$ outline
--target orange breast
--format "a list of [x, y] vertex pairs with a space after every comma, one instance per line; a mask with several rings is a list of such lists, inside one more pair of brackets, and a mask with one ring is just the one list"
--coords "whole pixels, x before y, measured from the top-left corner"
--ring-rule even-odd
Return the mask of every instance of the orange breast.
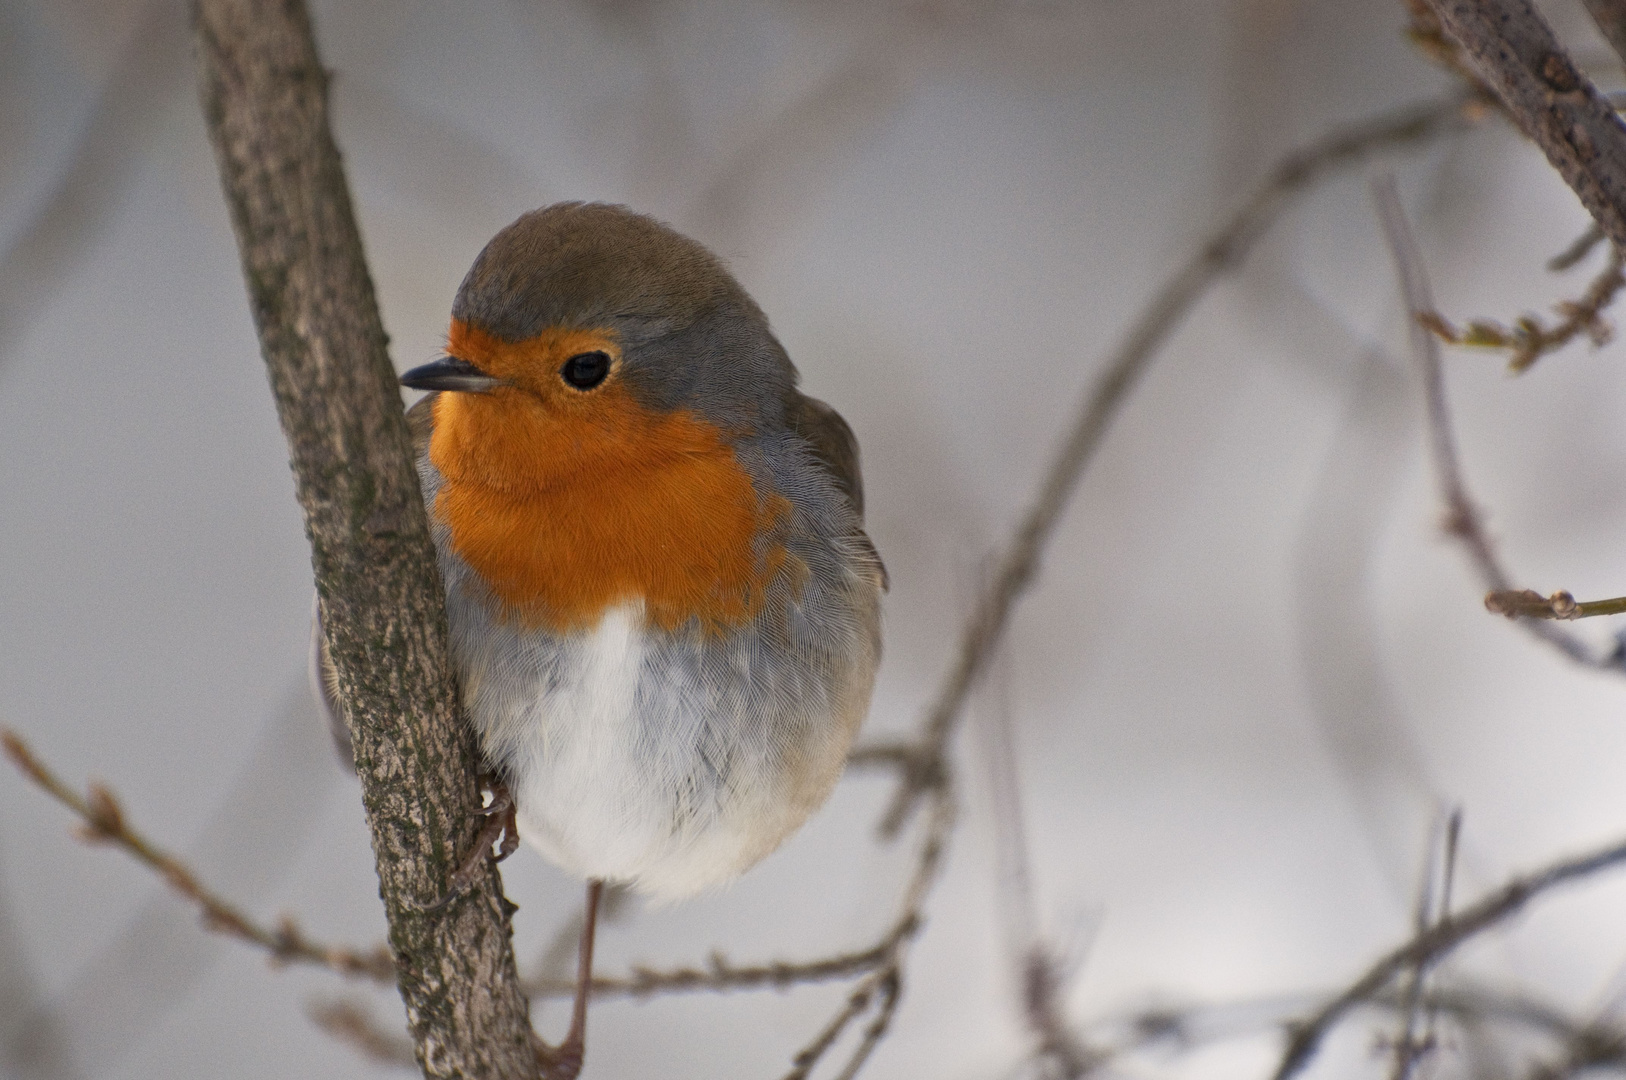
[[450, 529], [452, 547], [489, 585], [508, 618], [556, 632], [587, 629], [611, 606], [642, 599], [650, 624], [671, 630], [693, 619], [711, 633], [745, 624], [759, 612], [766, 588], [784, 562], [783, 548], [770, 539], [790, 507], [782, 498], [761, 499], [716, 427], [689, 413], [654, 414], [640, 405], [615, 381], [581, 400], [549, 401], [512, 387], [485, 394], [446, 393], [437, 398], [429, 457], [445, 478], [433, 511]]

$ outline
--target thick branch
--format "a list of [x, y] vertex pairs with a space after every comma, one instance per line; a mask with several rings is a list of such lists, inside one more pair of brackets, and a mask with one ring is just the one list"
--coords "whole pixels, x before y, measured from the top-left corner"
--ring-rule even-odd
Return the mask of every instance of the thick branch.
[[533, 1077], [539, 1072], [525, 1000], [515, 975], [506, 902], [493, 869], [468, 896], [433, 916], [422, 909], [439, 897], [476, 831], [478, 751], [459, 719], [454, 671], [449, 662], [443, 597], [393, 371], [345, 179], [327, 121], [327, 74], [320, 64], [307, 13], [300, 1], [199, 0], [194, 15], [201, 98], [237, 239], [254, 316], [310, 537], [323, 622], [342, 690], [403, 997], [420, 1062], [428, 1076]]
[[1527, 0], [1425, 0], [1450, 35], [1465, 49], [1483, 78], [1498, 92], [1511, 115], [1537, 144], [1614, 244], [1626, 250], [1626, 132], [1611, 106], [1568, 57], [1552, 30]]

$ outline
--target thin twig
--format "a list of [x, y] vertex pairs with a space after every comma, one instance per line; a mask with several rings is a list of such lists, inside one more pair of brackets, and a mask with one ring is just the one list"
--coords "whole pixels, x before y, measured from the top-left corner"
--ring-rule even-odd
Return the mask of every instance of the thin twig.
[[[1502, 594], [1511, 590], [1510, 577], [1501, 566], [1479, 513], [1465, 486], [1446, 394], [1439, 342], [1434, 334], [1425, 329], [1419, 316], [1434, 309], [1425, 267], [1390, 177], [1373, 182], [1373, 191], [1381, 224], [1397, 271], [1406, 308], [1410, 314], [1410, 339], [1415, 357], [1423, 373], [1427, 421], [1436, 479], [1445, 507], [1445, 531], [1464, 545], [1487, 591]], [[1556, 648], [1577, 663], [1594, 667], [1604, 666], [1579, 638], [1549, 623], [1520, 618], [1519, 623], [1527, 632]]]
[[1566, 621], [1590, 617], [1626, 613], [1626, 596], [1594, 601], [1576, 601], [1568, 591], [1558, 591], [1545, 598], [1533, 590], [1490, 591], [1484, 599], [1487, 610], [1513, 618], [1523, 617]]
[[1078, 482], [1122, 404], [1182, 320], [1216, 280], [1237, 267], [1293, 197], [1332, 171], [1361, 162], [1379, 151], [1415, 144], [1468, 125], [1483, 99], [1470, 90], [1428, 103], [1402, 108], [1341, 129], [1284, 156], [1236, 212], [1165, 283], [1139, 315], [1082, 398], [1075, 421], [1043, 477], [1035, 499], [1018, 524], [962, 632], [954, 662], [924, 720], [917, 754], [881, 824], [883, 835], [894, 835], [934, 780], [934, 771], [970, 693], [1002, 636], [1014, 604], [1030, 585], [1045, 547]]
[[1527, 1075], [1527, 1080], [1567, 1080], [1587, 1070], [1611, 1067], [1619, 1068], [1626, 1063], [1626, 1032], [1604, 1025], [1582, 1028], [1565, 1045], [1562, 1055], [1558, 1060], [1537, 1064]]
[[87, 842], [115, 844], [159, 874], [170, 888], [199, 908], [206, 928], [263, 948], [277, 964], [303, 964], [321, 967], [347, 977], [367, 979], [385, 986], [396, 985], [396, 969], [388, 949], [382, 945], [367, 951], [318, 943], [305, 936], [291, 919], [284, 918], [273, 928], [262, 926], [207, 888], [185, 864], [131, 828], [115, 794], [103, 785], [92, 783], [82, 797], [51, 771], [15, 732], [0, 728], [0, 748], [23, 774], [83, 819], [79, 837]]
[[[1227, 1002], [1155, 1006], [1094, 1024], [1099, 1045], [1105, 1047], [1111, 1060], [1157, 1045], [1165, 1049], [1190, 1050], [1222, 1040], [1284, 1026], [1292, 1017], [1306, 1012], [1327, 999], [1328, 994], [1300, 992]], [[1422, 1008], [1465, 1021], [1495, 1021], [1565, 1045], [1582, 1038], [1589, 1028], [1626, 1036], [1626, 1032], [1603, 1021], [1583, 1022], [1544, 1002], [1479, 985], [1458, 982], [1448, 986], [1430, 985], [1422, 995]], [[1359, 1004], [1364, 1007], [1398, 1013], [1410, 1007], [1403, 989], [1385, 988]]]
[[1613, 248], [1608, 263], [1578, 300], [1558, 302], [1554, 308], [1561, 318], [1557, 324], [1549, 327], [1533, 314], [1519, 317], [1510, 328], [1489, 319], [1474, 319], [1460, 329], [1435, 311], [1429, 310], [1416, 316], [1424, 327], [1450, 344], [1510, 351], [1509, 369], [1516, 374], [1526, 371], [1541, 357], [1559, 350], [1584, 332], [1595, 348], [1610, 341], [1614, 331], [1602, 314], [1626, 284], [1622, 252]]
[[400, 1067], [413, 1067], [416, 1063], [411, 1040], [402, 1033], [391, 1032], [378, 1022], [365, 1007], [353, 1001], [341, 1000], [313, 1004], [307, 1008], [308, 1018], [327, 1034], [359, 1051], [364, 1057], [378, 1064]]
[[1401, 974], [1418, 965], [1434, 964], [1468, 939], [1509, 919], [1537, 896], [1553, 888], [1626, 863], [1626, 840], [1593, 852], [1555, 863], [1540, 871], [1517, 879], [1456, 914], [1447, 916], [1379, 960], [1358, 979], [1307, 1020], [1293, 1025], [1285, 1053], [1274, 1075], [1275, 1080], [1287, 1080], [1299, 1072], [1313, 1056], [1327, 1032], [1354, 1006], [1369, 1001]]
[[977, 756], [986, 766], [995, 837], [998, 897], [1004, 918], [1007, 948], [1016, 968], [1021, 1013], [1033, 1038], [1032, 1058], [1043, 1076], [1053, 1068], [1069, 1080], [1080, 1077], [1104, 1057], [1089, 1047], [1067, 1025], [1063, 1003], [1072, 971], [1044, 933], [1034, 893], [1032, 869], [1017, 766], [1008, 656], [1002, 656], [989, 685], [984, 688], [975, 727], [980, 736]]
[[[1442, 836], [1437, 826], [1431, 838], [1419, 888], [1414, 921], [1414, 933], [1421, 934], [1448, 918], [1462, 818], [1459, 808], [1453, 810], [1446, 821]], [[1395, 1041], [1391, 1080], [1409, 1080], [1418, 1062], [1438, 1045], [1435, 1034], [1435, 1009], [1428, 1003], [1426, 991], [1430, 969], [1426, 963], [1420, 962], [1411, 968], [1401, 995], [1402, 1031]], [[1424, 1031], [1420, 1036], [1418, 1031], [1421, 1022]]]
[[918, 749], [911, 741], [891, 741], [866, 743], [852, 748], [847, 757], [848, 769], [912, 768], [916, 763]]
[[[88, 796], [79, 795], [41, 761], [24, 740], [9, 730], [0, 729], [0, 747], [21, 772], [85, 821], [80, 836], [88, 842], [114, 843], [156, 872], [176, 891], [199, 907], [209, 928], [265, 949], [275, 963], [299, 963], [323, 967], [349, 977], [360, 977], [393, 987], [396, 970], [385, 945], [368, 951], [317, 943], [305, 936], [292, 919], [282, 919], [275, 928], [263, 927], [205, 887], [185, 864], [130, 827], [114, 794], [102, 785], [91, 785]], [[670, 993], [788, 988], [792, 986], [865, 974], [888, 962], [902, 930], [895, 925], [881, 941], [866, 949], [803, 962], [776, 961], [741, 967], [714, 953], [706, 970], [687, 968], [660, 970], [638, 967], [626, 976], [595, 977], [591, 989], [594, 997], [645, 997]], [[575, 980], [537, 979], [526, 984], [525, 989], [532, 998], [569, 997], [574, 993]]]
[[879, 943], [885, 957], [881, 964], [857, 984], [827, 1024], [792, 1058], [792, 1067], [783, 1080], [804, 1080], [850, 1025], [874, 1006], [877, 1011], [840, 1075], [850, 1080], [867, 1060], [887, 1028], [901, 998], [903, 969], [907, 948], [920, 931], [924, 921], [924, 904], [940, 872], [947, 843], [955, 822], [956, 806], [952, 777], [945, 773], [941, 782], [932, 789], [929, 800], [930, 814], [916, 854], [914, 869], [902, 895], [895, 921]]
[[866, 1025], [858, 1046], [835, 1080], [852, 1080], [867, 1062], [889, 1028], [901, 997], [901, 970], [898, 964], [878, 973], [877, 988], [880, 1003], [872, 1020]]
[[[850, 977], [871, 972], [889, 959], [890, 937], [869, 948], [805, 962], [774, 961], [758, 965], [736, 966], [720, 953], [713, 953], [705, 970], [692, 967], [662, 970], [636, 966], [628, 976], [596, 976], [590, 986], [594, 998], [630, 997], [643, 998], [659, 994], [691, 992], [721, 992], [770, 988], [781, 990], [797, 985]], [[527, 993], [532, 998], [571, 998], [576, 987], [573, 979], [546, 978], [524, 983]]]
[[1604, 240], [1604, 234], [1594, 221], [1567, 249], [1549, 260], [1546, 265], [1548, 270], [1557, 273], [1566, 271], [1577, 265], [1588, 256], [1595, 247]]
[[838, 1039], [852, 1021], [868, 1009], [875, 994], [880, 973], [875, 973], [862, 980], [849, 994], [843, 1005], [810, 1042], [793, 1057], [791, 1070], [783, 1080], [805, 1080], [811, 1070]]

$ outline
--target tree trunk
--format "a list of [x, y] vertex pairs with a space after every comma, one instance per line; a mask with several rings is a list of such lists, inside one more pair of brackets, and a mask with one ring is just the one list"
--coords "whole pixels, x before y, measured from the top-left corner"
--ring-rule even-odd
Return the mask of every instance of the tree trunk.
[[540, 1074], [526, 1000], [516, 980], [507, 903], [494, 867], [469, 894], [431, 916], [422, 909], [440, 897], [477, 831], [479, 753], [460, 716], [442, 592], [399, 394], [340, 159], [326, 119], [327, 74], [320, 64], [307, 12], [300, 0], [199, 0], [193, 14], [202, 101], [236, 235], [253, 313], [305, 517], [325, 630], [339, 677], [402, 994], [419, 1060], [430, 1077], [529, 1078]]

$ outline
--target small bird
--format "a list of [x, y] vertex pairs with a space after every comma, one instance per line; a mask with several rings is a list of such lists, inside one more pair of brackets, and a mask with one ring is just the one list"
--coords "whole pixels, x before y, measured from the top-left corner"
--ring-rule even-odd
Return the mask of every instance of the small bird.
[[[562, 203], [523, 215], [484, 247], [455, 296], [445, 357], [407, 372], [401, 384], [432, 392], [408, 410], [420, 477], [446, 591], [451, 643], [467, 714], [495, 776], [493, 809], [517, 816], [519, 835], [554, 862], [589, 882], [576, 1011], [555, 1075], [579, 1069], [599, 883], [619, 883], [661, 901], [687, 897], [729, 882], [778, 847], [829, 796], [868, 704], [880, 653], [879, 604], [887, 573], [865, 530], [857, 441], [836, 410], [797, 391], [797, 372], [757, 306], [714, 254], [654, 219], [611, 204]], [[483, 833], [475, 870], [500, 831]], [[510, 817], [503, 851], [515, 845]]]

